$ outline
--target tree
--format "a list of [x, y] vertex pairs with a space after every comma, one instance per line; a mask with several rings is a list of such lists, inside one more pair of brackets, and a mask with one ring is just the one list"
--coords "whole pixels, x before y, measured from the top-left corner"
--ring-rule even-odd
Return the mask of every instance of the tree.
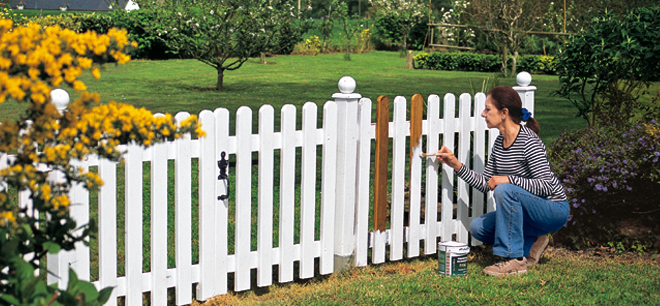
[[650, 82], [660, 80], [660, 34], [660, 5], [650, 8], [638, 8], [621, 17], [609, 12], [595, 19], [590, 28], [572, 37], [564, 46], [564, 51], [560, 54], [557, 69], [561, 87], [556, 93], [569, 100], [578, 108], [578, 115], [586, 120], [592, 126], [601, 122], [610, 123], [624, 122], [634, 117], [640, 111], [646, 108], [639, 99], [650, 86]]
[[332, 5], [333, 9], [330, 15], [330, 22], [334, 23], [334, 19], [340, 22], [341, 30], [342, 39], [346, 42], [346, 47], [345, 60], [350, 60], [350, 54], [351, 42], [354, 36], [366, 27], [364, 25], [358, 18], [356, 14], [352, 19], [349, 15], [347, 3], [341, 2], [337, 0], [333, 0]]
[[[13, 158], [2, 159], [5, 163], [0, 170], [0, 272], [0, 305], [101, 305], [106, 302], [113, 288], [107, 288], [98, 292], [93, 284], [79, 280], [71, 271], [67, 291], [45, 285], [44, 274], [36, 278], [34, 273], [45, 254], [75, 249], [76, 242], [84, 242], [95, 229], [94, 223], [79, 225], [69, 215], [69, 190], [75, 183], [89, 189], [103, 184], [98, 174], [76, 167], [72, 160], [82, 160], [92, 154], [118, 162], [122, 155], [117, 146], [129, 142], [144, 145], [178, 137], [188, 132], [202, 136], [195, 116], [178, 125], [170, 115], [155, 119], [149, 111], [114, 102], [94, 107], [99, 101], [99, 94], [87, 93], [85, 84], [77, 78], [89, 70], [94, 78], [100, 78], [100, 65], [108, 62], [125, 63], [131, 58], [126, 54], [137, 45], [128, 40], [125, 30], [110, 29], [105, 36], [90, 32], [78, 34], [73, 31], [55, 26], [43, 28], [35, 23], [15, 27], [11, 20], [0, 19], [0, 104], [26, 103], [25, 111], [18, 120], [4, 120], [0, 125], [0, 155], [13, 154]], [[61, 114], [51, 102], [51, 89], [66, 85], [81, 93], [80, 98], [73, 102]], [[10, 197], [10, 190], [28, 192], [33, 207], [23, 207]]]
[[294, 45], [302, 40], [302, 35], [311, 27], [311, 21], [298, 19], [297, 9], [291, 0], [222, 0], [206, 1], [184, 0], [168, 0], [159, 10], [156, 29], [169, 47], [185, 56], [194, 58], [216, 69], [217, 73], [216, 90], [223, 91], [224, 72], [238, 69], [251, 57], [258, 55], [262, 52], [270, 52], [291, 51]]
[[[413, 27], [419, 23], [427, 12], [426, 3], [422, 0], [370, 0], [370, 4], [376, 8], [378, 16], [376, 22], [376, 27], [382, 30], [379, 34], [387, 36], [396, 40], [400, 37], [402, 45], [402, 51], [408, 50], [408, 37]], [[387, 29], [383, 31], [382, 29]]]
[[509, 54], [513, 54], [513, 63], [511, 71], [511, 75], [515, 75], [518, 53], [518, 49], [529, 31], [536, 29], [540, 26], [540, 14], [541, 2], [525, 0], [473, 0], [472, 5], [470, 6], [472, 18], [471, 22], [484, 31], [490, 38], [502, 56], [502, 66], [501, 71], [506, 78], [509, 75], [508, 70], [508, 64]]

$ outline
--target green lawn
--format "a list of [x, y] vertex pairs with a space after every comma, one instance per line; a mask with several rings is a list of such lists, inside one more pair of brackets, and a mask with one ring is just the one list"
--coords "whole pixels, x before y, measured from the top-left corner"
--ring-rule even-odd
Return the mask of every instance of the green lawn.
[[598, 256], [596, 252], [572, 253], [559, 248], [550, 247], [538, 265], [530, 267], [527, 274], [500, 278], [485, 275], [481, 271], [484, 267], [493, 263], [489, 248], [476, 247], [470, 252], [467, 276], [450, 278], [439, 275], [437, 271], [437, 257], [431, 256], [354, 269], [344, 274], [321, 277], [310, 281], [290, 284], [280, 284], [239, 294], [233, 293], [213, 298], [202, 305], [216, 305], [657, 305], [660, 298], [660, 293], [657, 289], [660, 284], [660, 261], [650, 256], [640, 257], [636, 255], [616, 256], [606, 253]]
[[[232, 116], [239, 107], [245, 105], [256, 111], [263, 104], [273, 104], [277, 113], [284, 104], [302, 106], [307, 100], [321, 104], [330, 99], [333, 93], [338, 92], [337, 83], [342, 76], [349, 75], [355, 78], [357, 85], [356, 92], [375, 101], [378, 96], [387, 94], [392, 102], [395, 96], [402, 95], [409, 99], [415, 94], [421, 94], [426, 98], [431, 94], [453, 93], [459, 95], [464, 92], [473, 93], [481, 90], [483, 81], [488, 78], [491, 84], [496, 75], [490, 73], [418, 70], [403, 69], [406, 59], [399, 57], [399, 52], [382, 52], [378, 51], [366, 54], [352, 54], [352, 61], [344, 61], [342, 53], [313, 56], [279, 56], [266, 59], [270, 64], [260, 64], [257, 59], [251, 59], [238, 70], [225, 72], [225, 91], [214, 91], [217, 75], [213, 68], [195, 60], [141, 61], [132, 61], [124, 65], [106, 65], [102, 71], [101, 79], [95, 80], [88, 75], [82, 79], [87, 85], [89, 91], [100, 93], [103, 102], [113, 100], [147, 108], [153, 112], [171, 112], [186, 111], [197, 115], [201, 110], [222, 107], [229, 109]], [[584, 121], [575, 117], [575, 109], [567, 100], [551, 96], [551, 92], [559, 88], [557, 76], [534, 75], [532, 85], [537, 87], [535, 116], [542, 126], [541, 135], [546, 144], [553, 139], [565, 128], [573, 129], [585, 126]], [[17, 118], [21, 107], [6, 101], [5, 111], [0, 115], [0, 119]], [[499, 79], [499, 85], [517, 86], [514, 78]], [[78, 95], [69, 90], [73, 98]]]

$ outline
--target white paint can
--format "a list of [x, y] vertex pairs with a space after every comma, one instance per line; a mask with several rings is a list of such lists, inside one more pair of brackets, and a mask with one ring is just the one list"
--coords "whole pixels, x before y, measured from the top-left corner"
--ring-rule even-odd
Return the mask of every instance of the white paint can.
[[445, 241], [438, 244], [438, 272], [443, 275], [448, 276], [463, 276], [467, 275], [467, 256], [470, 250], [470, 248], [465, 244], [453, 241]]

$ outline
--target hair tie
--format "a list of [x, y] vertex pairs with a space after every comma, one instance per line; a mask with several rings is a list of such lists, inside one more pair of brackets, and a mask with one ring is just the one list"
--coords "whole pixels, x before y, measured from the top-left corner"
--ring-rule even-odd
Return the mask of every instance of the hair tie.
[[521, 117], [522, 121], [527, 121], [532, 115], [533, 114], [526, 109], [527, 108], [522, 108], [522, 113]]

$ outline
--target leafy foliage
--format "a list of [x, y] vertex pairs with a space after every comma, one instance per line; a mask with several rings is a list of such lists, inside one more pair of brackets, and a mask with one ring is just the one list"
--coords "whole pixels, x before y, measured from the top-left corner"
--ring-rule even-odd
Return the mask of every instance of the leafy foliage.
[[410, 33], [416, 25], [420, 23], [424, 16], [426, 9], [426, 5], [424, 1], [414, 0], [369, 0], [377, 11], [377, 17], [374, 31], [376, 35], [386, 39], [390, 39], [397, 43], [401, 43], [402, 50], [409, 50], [408, 40]]
[[[566, 235], [572, 238], [574, 243], [604, 244], [613, 240], [620, 221], [633, 220], [636, 224], [656, 230], [660, 220], [660, 207], [657, 199], [660, 198], [660, 123], [652, 120], [634, 124], [608, 124], [600, 128], [592, 127], [577, 131], [562, 134], [549, 147], [549, 159], [554, 170], [565, 187], [572, 209], [572, 215], [567, 225]], [[651, 233], [650, 237], [635, 237], [652, 245], [655, 238]]]
[[592, 26], [585, 31], [571, 37], [564, 47], [564, 52], [559, 56], [558, 71], [561, 87], [557, 94], [571, 101], [578, 110], [577, 115], [587, 120], [590, 125], [596, 125], [599, 121], [610, 122], [624, 122], [632, 118], [643, 108], [638, 99], [644, 95], [650, 84], [649, 81], [660, 80], [660, 35], [650, 35], [649, 33], [660, 33], [660, 5], [650, 8], [637, 8], [621, 18], [611, 13], [607, 13], [595, 19]]

